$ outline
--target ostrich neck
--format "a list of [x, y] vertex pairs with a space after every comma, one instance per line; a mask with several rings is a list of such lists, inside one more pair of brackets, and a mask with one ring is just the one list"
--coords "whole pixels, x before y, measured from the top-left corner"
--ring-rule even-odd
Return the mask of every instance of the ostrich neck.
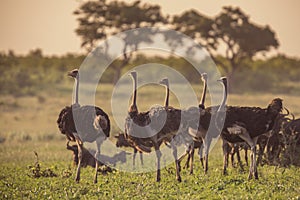
[[78, 104], [78, 99], [79, 85], [79, 74], [75, 79], [75, 102], [73, 103]]
[[169, 105], [169, 86], [167, 83], [166, 88], [166, 92], [165, 103], [165, 107], [168, 107]]
[[135, 106], [136, 106], [137, 91], [137, 82], [136, 77], [133, 77], [133, 94], [132, 105]]
[[206, 95], [207, 86], [207, 82], [205, 80], [204, 82], [204, 88], [203, 88], [201, 100], [200, 99], [199, 105], [203, 105], [204, 106]]
[[227, 100], [227, 86], [225, 83], [223, 86], [223, 98], [220, 106], [218, 110], [219, 111], [224, 111], [226, 102]]

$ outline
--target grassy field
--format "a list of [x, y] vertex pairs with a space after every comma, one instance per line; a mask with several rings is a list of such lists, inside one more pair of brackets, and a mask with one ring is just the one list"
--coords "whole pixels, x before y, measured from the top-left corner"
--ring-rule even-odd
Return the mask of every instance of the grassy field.
[[[229, 175], [222, 176], [222, 154], [219, 142], [213, 149], [210, 155], [209, 173], [205, 176], [199, 162], [195, 162], [194, 175], [189, 175], [186, 169], [182, 170], [183, 183], [176, 183], [173, 163], [162, 170], [162, 179], [160, 183], [155, 182], [155, 172], [137, 174], [127, 172], [115, 171], [106, 175], [99, 175], [98, 184], [92, 184], [94, 170], [90, 168], [83, 169], [80, 184], [74, 182], [75, 168], [72, 164], [72, 154], [66, 150], [64, 136], [60, 134], [57, 128], [56, 121], [58, 114], [63, 107], [71, 103], [72, 86], [57, 86], [50, 90], [40, 91], [36, 96], [16, 98], [8, 95], [0, 97], [0, 199], [107, 199], [300, 199], [300, 169], [296, 167], [283, 168], [266, 165], [258, 168], [260, 179], [247, 181], [247, 166], [244, 173], [237, 168], [229, 167]], [[240, 95], [229, 95], [229, 105], [248, 105], [265, 107], [273, 98], [278, 97], [284, 99], [284, 105], [290, 109], [296, 116], [300, 117], [300, 95], [296, 96], [280, 94], [249, 94], [245, 93]], [[162, 103], [164, 98], [164, 88], [150, 86], [142, 88], [139, 92], [138, 102], [141, 111], [146, 110], [153, 104]], [[113, 87], [109, 85], [105, 85], [98, 88], [96, 103], [111, 115], [110, 97]], [[38, 153], [42, 171], [47, 168], [56, 174], [56, 177], [46, 177], [34, 178], [29, 167], [34, 165], [36, 161], [34, 151]], [[112, 128], [110, 140], [114, 142], [113, 135], [120, 130], [112, 119]], [[171, 101], [173, 105], [178, 103], [174, 95], [171, 95]], [[196, 90], [201, 90], [195, 86]]]

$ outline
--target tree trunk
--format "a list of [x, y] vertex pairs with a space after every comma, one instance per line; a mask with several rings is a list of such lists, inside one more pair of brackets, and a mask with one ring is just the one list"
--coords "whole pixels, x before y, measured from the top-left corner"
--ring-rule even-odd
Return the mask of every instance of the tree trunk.
[[116, 66], [115, 70], [113, 82], [113, 83], [115, 86], [120, 78], [121, 74], [121, 68], [122, 70], [121, 66], [117, 67]]
[[237, 69], [237, 64], [233, 62], [229, 62], [231, 63], [232, 70], [230, 72], [229, 71], [227, 76], [229, 84], [228, 85], [228, 92], [233, 93], [234, 91], [234, 87], [232, 86], [236, 85], [235, 74], [235, 73]]

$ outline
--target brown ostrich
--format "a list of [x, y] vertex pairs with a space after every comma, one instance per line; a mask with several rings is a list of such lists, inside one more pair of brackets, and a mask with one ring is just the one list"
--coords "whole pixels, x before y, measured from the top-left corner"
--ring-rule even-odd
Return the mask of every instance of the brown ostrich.
[[157, 163], [157, 172], [156, 181], [160, 181], [161, 177], [160, 172], [160, 164], [161, 154], [160, 147], [162, 143], [167, 143], [171, 144], [172, 149], [176, 167], [176, 176], [178, 181], [181, 181], [178, 164], [177, 154], [177, 150], [176, 146], [172, 141], [176, 135], [179, 129], [181, 122], [181, 110], [168, 107], [159, 107], [161, 106], [152, 107], [148, 112], [139, 113], [137, 107], [136, 102], [137, 90], [136, 92], [137, 84], [137, 76], [136, 72], [131, 72], [131, 76], [133, 80], [134, 89], [132, 103], [129, 108], [128, 116], [125, 123], [125, 135], [127, 140], [137, 149], [142, 152], [147, 153], [151, 152], [151, 148], [154, 147], [156, 153]]
[[[204, 165], [204, 172], [207, 173], [208, 169], [208, 158], [209, 148], [213, 137], [215, 137], [219, 134], [213, 133], [208, 136], [208, 132], [211, 120], [212, 119], [214, 119], [215, 110], [217, 109], [217, 106], [216, 106], [205, 108], [205, 102], [207, 87], [207, 80], [208, 78], [206, 73], [202, 74], [202, 80], [204, 84], [204, 86], [201, 99], [199, 103], [199, 108], [201, 112], [199, 120], [190, 121], [188, 130], [189, 134], [193, 137], [194, 142], [202, 143], [197, 145], [200, 148], [199, 151], [200, 160], [203, 166], [203, 157], [205, 162]], [[202, 155], [202, 145], [203, 143], [204, 157]], [[191, 173], [193, 172], [191, 167]], [[193, 153], [193, 148], [192, 150], [192, 155]], [[220, 80], [223, 81], [223, 79]]]
[[[181, 161], [185, 158], [186, 155], [188, 155], [187, 161], [185, 165], [185, 167], [189, 168], [188, 167], [189, 163], [190, 165], [190, 174], [194, 173], [193, 172], [193, 167], [194, 153], [194, 149], [195, 149], [199, 148], [199, 152], [202, 145], [202, 141], [194, 140], [196, 141], [189, 141], [185, 144], [186, 146], [186, 152], [182, 155], [181, 155], [178, 160], [179, 170]], [[201, 99], [199, 103], [199, 108], [204, 109], [204, 105], [207, 87], [207, 75], [208, 74], [204, 73], [202, 75], [201, 73], [201, 78], [204, 83], [204, 86]], [[165, 97], [165, 106], [166, 108], [169, 107], [169, 83], [168, 78], [163, 78], [159, 83], [165, 86], [166, 90]], [[201, 157], [201, 162], [203, 166], [202, 156]]]
[[[78, 157], [79, 161], [75, 178], [76, 182], [80, 182], [80, 172], [81, 164], [83, 157], [83, 142], [96, 142], [97, 150], [95, 154], [96, 159], [100, 154], [100, 147], [103, 141], [109, 136], [110, 128], [110, 121], [108, 115], [100, 108], [92, 105], [88, 105], [80, 106], [78, 100], [79, 78], [79, 74], [78, 69], [74, 69], [68, 73], [68, 77], [69, 76], [75, 79], [76, 86], [75, 89], [75, 102], [70, 106], [65, 107], [60, 113], [57, 122], [59, 128], [62, 134], [66, 135], [67, 141], [76, 141], [78, 148]], [[98, 162], [96, 162], [95, 168], [95, 172], [94, 183], [97, 183], [97, 176]]]
[[[189, 168], [188, 167], [188, 163], [190, 162], [190, 174], [193, 174], [193, 169], [194, 153], [195, 149], [198, 149], [198, 153], [200, 158], [200, 161], [202, 165], [202, 167], [204, 167], [203, 160], [203, 153], [202, 155], [203, 148], [203, 144], [204, 138], [194, 140], [193, 144], [190, 149], [188, 155], [187, 161], [185, 165], [185, 167]], [[207, 73], [202, 73], [201, 75], [201, 79], [203, 83], [203, 89], [201, 98], [199, 104], [199, 108], [203, 110], [205, 109], [205, 103], [207, 88], [207, 82], [208, 78]]]

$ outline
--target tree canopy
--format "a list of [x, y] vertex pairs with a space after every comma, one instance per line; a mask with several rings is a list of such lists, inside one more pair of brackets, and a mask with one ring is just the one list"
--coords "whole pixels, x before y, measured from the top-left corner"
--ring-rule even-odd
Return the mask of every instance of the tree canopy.
[[[128, 30], [149, 26], [153, 26], [158, 23], [164, 23], [166, 18], [162, 15], [160, 5], [142, 4], [139, 0], [132, 3], [127, 3], [124, 1], [113, 1], [99, 0], [97, 1], [89, 1], [82, 4], [74, 13], [74, 14], [78, 16], [79, 25], [75, 32], [82, 38], [82, 44], [80, 45], [90, 51], [96, 46], [97, 42], [105, 39], [109, 36]], [[137, 49], [140, 42], [151, 42], [150, 37], [145, 37], [137, 39], [132, 39], [125, 36], [123, 38], [124, 45], [122, 62], [115, 62], [111, 65], [116, 71], [114, 79], [114, 84], [118, 80], [121, 74], [121, 70], [129, 61], [132, 57], [132, 51], [128, 51], [128, 49]]]
[[[174, 24], [177, 30], [181, 31], [196, 40], [208, 50], [215, 61], [226, 73], [234, 82], [233, 76], [235, 72], [242, 64], [245, 59], [251, 59], [259, 53], [265, 53], [273, 48], [277, 48], [279, 44], [274, 32], [268, 25], [262, 26], [250, 21], [249, 17], [238, 7], [225, 6], [220, 13], [213, 17], [208, 17], [201, 14], [195, 10], [190, 10], [183, 13], [183, 14], [174, 16], [172, 24]], [[222, 48], [225, 48], [223, 56], [227, 59], [227, 63], [217, 58], [220, 53]]]
[[[75, 32], [82, 38], [82, 46], [88, 50], [95, 47], [97, 41], [105, 40], [108, 36], [128, 30], [143, 27], [154, 26], [158, 24], [164, 24], [191, 37], [200, 43], [211, 55], [218, 66], [234, 81], [233, 77], [236, 70], [241, 66], [244, 60], [251, 59], [257, 55], [267, 52], [273, 48], [277, 48], [279, 44], [274, 31], [267, 25], [259, 25], [251, 21], [249, 16], [244, 13], [241, 9], [237, 7], [225, 6], [220, 13], [215, 16], [210, 17], [205, 15], [194, 9], [185, 11], [181, 14], [172, 16], [162, 14], [160, 6], [148, 4], [143, 4], [139, 1], [128, 3], [124, 1], [113, 1], [99, 0], [97, 1], [89, 1], [82, 4], [74, 13], [78, 17], [79, 25]], [[124, 37], [123, 62], [112, 67], [117, 71], [115, 79], [118, 79], [122, 69], [129, 61], [133, 55], [125, 53], [128, 47], [137, 49], [138, 43], [133, 41], [142, 41], [151, 42], [151, 38], [146, 38], [135, 40]], [[178, 41], [172, 42], [168, 35], [165, 39], [173, 50], [180, 47], [182, 41]], [[226, 61], [218, 59], [220, 54], [225, 47], [222, 58], [225, 57]]]

